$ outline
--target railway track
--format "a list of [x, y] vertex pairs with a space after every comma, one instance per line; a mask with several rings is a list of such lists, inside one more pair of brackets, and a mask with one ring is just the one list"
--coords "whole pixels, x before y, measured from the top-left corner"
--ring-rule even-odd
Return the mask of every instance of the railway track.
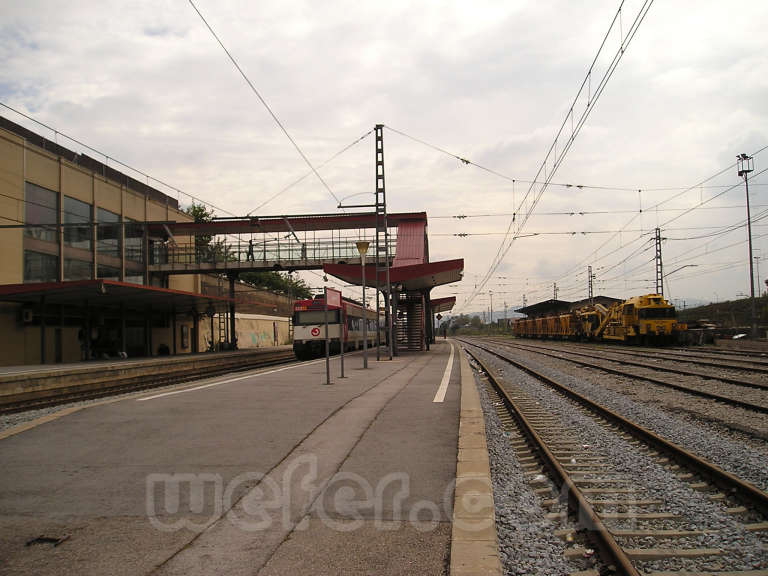
[[96, 385], [92, 383], [63, 386], [59, 388], [35, 390], [28, 392], [6, 395], [0, 398], [0, 414], [7, 414], [49, 407], [69, 403], [89, 400], [212, 377], [226, 374], [295, 361], [295, 356], [292, 350], [281, 350], [273, 352], [267, 352], [256, 357], [250, 356], [231, 356], [205, 366], [181, 367], [157, 374], [141, 375], [114, 380], [113, 383]]
[[[689, 574], [707, 575], [719, 572], [730, 575], [765, 576], [765, 557], [755, 559], [741, 547], [729, 544], [734, 537], [755, 543], [758, 534], [768, 531], [768, 494], [750, 484], [547, 377], [491, 349], [472, 342], [462, 341], [488, 380], [491, 397], [532, 488], [539, 496], [541, 505], [551, 510], [547, 517], [556, 522], [576, 522], [579, 526], [561, 528], [558, 535], [571, 542], [565, 554], [579, 563], [580, 574]], [[550, 390], [537, 394], [506, 377], [512, 365], [558, 393], [555, 402], [545, 399]], [[600, 566], [589, 562], [591, 551], [582, 540], [584, 529], [600, 552]], [[682, 501], [689, 497], [696, 505]], [[721, 568], [730, 564], [737, 569]]]
[[[739, 371], [751, 373], [768, 374], [768, 361], [726, 359], [722, 361], [715, 356], [693, 352], [685, 354], [658, 349], [647, 348], [627, 349], [620, 349], [616, 346], [602, 346], [594, 344], [587, 345], [568, 342], [570, 346], [591, 350], [598, 350], [610, 354], [648, 359], [649, 358], [666, 360], [673, 362]], [[755, 386], [768, 390], [768, 385], [759, 384]]]
[[[554, 349], [536, 345], [527, 345], [505, 340], [499, 340], [493, 342], [507, 347], [514, 348], [569, 362], [577, 365], [602, 371], [608, 373], [644, 381], [729, 405], [739, 407], [759, 413], [768, 413], [768, 405], [745, 400], [735, 397], [665, 380], [636, 371], [629, 371], [611, 367], [599, 362], [584, 360], [578, 358], [594, 358], [594, 354], [590, 354], [561, 349]], [[601, 362], [610, 362], [621, 365], [639, 367], [647, 371], [657, 371], [697, 377], [712, 381], [718, 381], [737, 386], [759, 390], [768, 390], [768, 386], [748, 381], [727, 378], [709, 374], [682, 370], [666, 367], [610, 358], [603, 356]]]

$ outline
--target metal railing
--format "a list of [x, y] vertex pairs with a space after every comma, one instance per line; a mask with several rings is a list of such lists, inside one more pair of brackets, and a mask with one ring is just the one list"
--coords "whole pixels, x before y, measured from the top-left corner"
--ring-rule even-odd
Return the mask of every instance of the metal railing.
[[[279, 263], [284, 266], [297, 265], [306, 265], [315, 262], [358, 260], [360, 256], [355, 243], [359, 238], [324, 240], [301, 243], [291, 239], [269, 239], [261, 241], [252, 241], [224, 242], [214, 238], [206, 243], [194, 240], [184, 243], [151, 243], [149, 267], [156, 266], [178, 265], [192, 267], [203, 264], [218, 268], [236, 267], [241, 268], [251, 262], [254, 268], [269, 266]], [[391, 254], [395, 253], [396, 238], [391, 238], [390, 243]]]

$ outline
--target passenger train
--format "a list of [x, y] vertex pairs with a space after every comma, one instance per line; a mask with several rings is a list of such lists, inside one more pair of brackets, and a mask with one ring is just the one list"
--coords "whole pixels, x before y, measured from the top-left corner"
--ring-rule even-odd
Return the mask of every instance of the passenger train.
[[[305, 359], [319, 357], [325, 354], [325, 326], [324, 297], [320, 295], [313, 299], [296, 301], [294, 305], [293, 322], [293, 348], [298, 359]], [[341, 307], [328, 305], [328, 332], [330, 340], [330, 353], [335, 354], [340, 351], [340, 342], [344, 342], [344, 351], [363, 349], [363, 307], [358, 303], [343, 297]], [[366, 308], [367, 336], [368, 348], [376, 345], [376, 311]], [[380, 342], [385, 342], [385, 320], [383, 312], [380, 316]]]
[[670, 344], [676, 341], [677, 337], [688, 328], [685, 324], [678, 323], [675, 308], [659, 294], [647, 294], [616, 303], [609, 307], [596, 303], [563, 313], [516, 320], [514, 326], [515, 333], [517, 337], [586, 340], [617, 341], [626, 343], [649, 344]]

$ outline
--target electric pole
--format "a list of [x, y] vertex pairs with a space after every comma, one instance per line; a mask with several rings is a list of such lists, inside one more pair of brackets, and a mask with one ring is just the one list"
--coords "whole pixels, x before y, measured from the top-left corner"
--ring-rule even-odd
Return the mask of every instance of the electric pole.
[[590, 305], [594, 303], [593, 290], [593, 278], [594, 278], [591, 266], [588, 266], [588, 296], [590, 301]]
[[661, 238], [660, 228], [655, 228], [655, 246], [656, 250], [655, 257], [656, 281], [656, 293], [661, 295], [663, 299], [664, 294], [663, 289], [663, 272]]
[[556, 300], [557, 300], [558, 296], [558, 291], [557, 284], [555, 283], [553, 283], [553, 299]]
[[493, 304], [492, 300], [493, 292], [489, 290], [490, 304], [490, 316], [489, 316], [491, 326], [493, 323]]
[[748, 185], [748, 174], [753, 171], [753, 158], [744, 153], [737, 156], [738, 175], [744, 178], [745, 183], [746, 195], [747, 222], [748, 234], [749, 263], [750, 277], [751, 310], [752, 330], [752, 337], [757, 339], [758, 333], [754, 285], [753, 256], [751, 222], [750, 203]]

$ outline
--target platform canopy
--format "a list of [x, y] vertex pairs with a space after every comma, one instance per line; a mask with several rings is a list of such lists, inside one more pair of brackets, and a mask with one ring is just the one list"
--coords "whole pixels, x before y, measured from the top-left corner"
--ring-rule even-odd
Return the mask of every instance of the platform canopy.
[[[390, 268], [390, 284], [401, 291], [417, 291], [455, 282], [461, 280], [464, 266], [463, 259], [443, 261], [394, 267]], [[324, 272], [334, 276], [350, 284], [362, 285], [362, 266], [350, 264], [326, 264], [323, 268]], [[375, 264], [366, 264], [366, 286], [374, 287], [386, 290], [386, 273], [381, 271], [377, 280]]]
[[432, 312], [436, 314], [441, 313], [447, 312], [453, 309], [456, 301], [455, 295], [450, 297], [440, 298], [430, 300], [430, 307]]
[[570, 302], [560, 300], [550, 299], [545, 301], [530, 305], [515, 311], [530, 316], [538, 316], [556, 313], [565, 312], [569, 310], [571, 306]]
[[146, 286], [103, 279], [87, 280], [47, 283], [35, 283], [0, 285], [0, 301], [7, 302], [39, 304], [44, 299], [46, 305], [82, 306], [87, 305], [94, 308], [105, 307], [117, 307], [124, 305], [126, 309], [144, 311], [148, 308], [174, 310], [180, 314], [192, 312], [203, 314], [212, 309], [217, 312], [226, 310], [232, 300], [228, 298], [212, 296], [177, 290]]

